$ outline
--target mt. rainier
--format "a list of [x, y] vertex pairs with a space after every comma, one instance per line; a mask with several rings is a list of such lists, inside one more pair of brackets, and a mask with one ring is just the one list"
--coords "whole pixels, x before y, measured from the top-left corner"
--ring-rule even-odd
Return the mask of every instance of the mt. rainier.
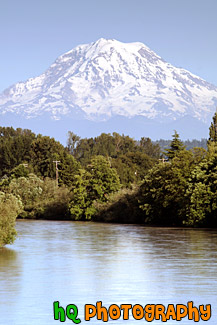
[[174, 67], [165, 61], [142, 43], [131, 43], [125, 44], [115, 40], [100, 39], [94, 43], [81, 45], [62, 55], [52, 64], [48, 70], [38, 77], [29, 79], [25, 82], [20, 82], [5, 90], [0, 96], [0, 119], [7, 124], [12, 116], [13, 121], [21, 118], [29, 123], [38, 120], [45, 120], [50, 123], [50, 120], [70, 121], [73, 131], [73, 124], [77, 125], [77, 121], [89, 120], [93, 124], [97, 122], [109, 122], [117, 117], [123, 121], [140, 119], [146, 123], [170, 123], [184, 119], [189, 118], [200, 123], [209, 123], [217, 105], [217, 87], [208, 83], [200, 78], [183, 69]]

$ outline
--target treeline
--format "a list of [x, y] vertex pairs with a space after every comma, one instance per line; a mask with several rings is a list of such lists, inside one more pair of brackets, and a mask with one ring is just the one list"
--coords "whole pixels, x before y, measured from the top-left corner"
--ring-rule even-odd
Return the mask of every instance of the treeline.
[[[143, 138], [138, 142], [129, 137], [115, 133], [111, 134], [102, 134], [97, 138], [82, 139], [70, 131], [66, 147], [49, 137], [35, 134], [29, 130], [17, 129], [6, 127], [0, 127], [0, 232], [0, 246], [12, 242], [15, 235], [14, 225], [17, 216], [24, 218], [91, 220], [97, 215], [97, 204], [108, 202], [111, 194], [126, 188], [130, 190], [143, 179], [145, 173], [157, 163], [160, 156], [160, 149], [158, 145], [154, 145], [149, 138]], [[56, 163], [58, 168], [56, 171]]]
[[0, 127], [0, 246], [12, 242], [16, 234], [14, 227], [16, 217], [46, 219], [89, 220], [174, 226], [216, 226], [217, 190], [217, 175], [216, 166], [217, 162], [216, 114], [210, 128], [210, 136], [207, 150], [197, 147], [187, 150], [179, 138], [179, 134], [175, 133], [168, 149], [161, 151], [159, 143], [154, 143], [148, 138], [142, 138], [138, 141], [118, 133], [104, 134], [94, 138], [82, 139], [72, 132], [68, 133], [67, 147], [49, 137], [35, 134], [29, 130]]
[[[200, 140], [195, 139], [189, 140], [187, 140], [183, 141], [183, 143], [184, 147], [188, 150], [192, 149], [196, 147], [201, 147], [205, 149], [207, 149], [207, 139], [203, 138]], [[161, 139], [154, 142], [154, 143], [159, 145], [162, 151], [169, 148], [171, 143], [171, 140], [167, 140]]]

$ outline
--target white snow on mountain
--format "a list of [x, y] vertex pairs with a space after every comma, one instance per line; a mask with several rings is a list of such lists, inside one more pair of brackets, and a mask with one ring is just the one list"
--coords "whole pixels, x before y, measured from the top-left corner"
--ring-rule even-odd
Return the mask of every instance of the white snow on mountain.
[[5, 90], [0, 96], [0, 114], [5, 114], [9, 112], [15, 113], [29, 119], [47, 114], [53, 119], [59, 120], [63, 116], [78, 117], [97, 121], [102, 120], [107, 120], [111, 117], [118, 115], [129, 117], [133, 117], [138, 115], [161, 121], [168, 120], [174, 120], [188, 115], [206, 123], [213, 114], [217, 101], [217, 87], [208, 83], [195, 75], [183, 69], [175, 67], [165, 61], [142, 43], [124, 43], [114, 40], [101, 39], [90, 44], [81, 45], [62, 55], [41, 75], [35, 78], [31, 78], [24, 82], [20, 82]]

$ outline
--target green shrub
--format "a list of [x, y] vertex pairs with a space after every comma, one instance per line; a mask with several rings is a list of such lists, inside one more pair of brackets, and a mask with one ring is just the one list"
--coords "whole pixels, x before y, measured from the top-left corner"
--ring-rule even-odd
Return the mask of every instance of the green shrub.
[[11, 194], [6, 194], [2, 192], [0, 192], [0, 247], [9, 244], [13, 243], [16, 237], [16, 232], [15, 225], [16, 219], [18, 215], [22, 210], [22, 202], [18, 198]]
[[69, 189], [64, 186], [58, 187], [55, 180], [49, 178], [45, 178], [44, 180], [33, 174], [29, 174], [29, 176], [27, 177], [14, 178], [9, 185], [9, 192], [14, 195], [20, 197], [24, 207], [24, 211], [18, 215], [23, 218], [52, 218], [65, 219], [67, 215], [68, 211], [68, 207], [70, 196]]

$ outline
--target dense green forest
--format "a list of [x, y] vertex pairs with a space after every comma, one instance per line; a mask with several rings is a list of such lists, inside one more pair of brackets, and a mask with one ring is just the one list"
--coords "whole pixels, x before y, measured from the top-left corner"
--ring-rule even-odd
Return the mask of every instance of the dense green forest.
[[102, 134], [98, 137], [82, 139], [72, 132], [68, 133], [67, 147], [47, 136], [37, 135], [29, 130], [9, 127], [0, 127], [0, 246], [12, 243], [16, 235], [15, 222], [17, 217], [24, 218], [70, 220], [88, 220], [110, 222], [135, 223], [150, 225], [173, 226], [217, 227], [217, 150], [216, 113], [210, 128], [210, 136], [207, 142], [203, 139], [199, 141], [195, 140], [182, 143], [176, 130], [171, 141], [160, 140], [154, 143], [148, 138], [142, 138], [138, 141], [127, 136], [116, 133], [110, 134]]

